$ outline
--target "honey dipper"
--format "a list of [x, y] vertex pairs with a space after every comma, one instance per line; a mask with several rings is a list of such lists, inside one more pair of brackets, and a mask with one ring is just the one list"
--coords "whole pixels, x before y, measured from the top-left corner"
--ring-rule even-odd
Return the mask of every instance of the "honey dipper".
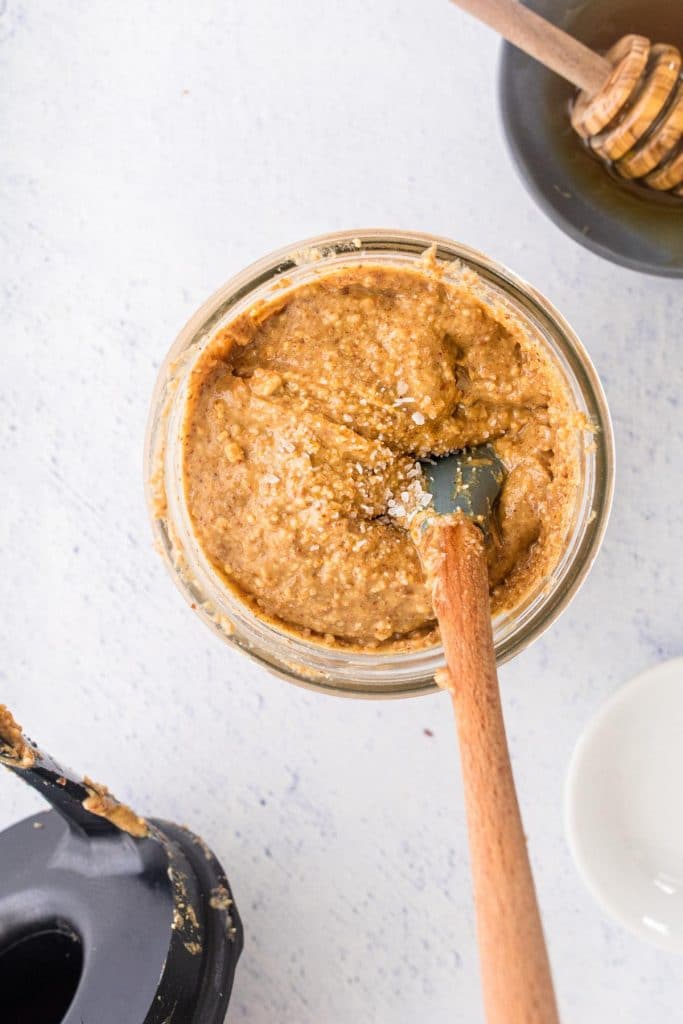
[[447, 665], [446, 677], [455, 712], [464, 785], [484, 1001], [488, 1024], [559, 1024], [553, 984], [506, 739], [497, 674], [491, 619], [485, 535], [506, 471], [491, 446], [483, 445], [422, 464], [424, 478], [432, 497], [432, 504], [412, 521], [411, 532], [433, 587], [432, 598], [439, 624]]
[[664, 43], [652, 44], [645, 36], [630, 34], [620, 39], [602, 56], [515, 0], [451, 0], [458, 6], [494, 29], [508, 41], [577, 87], [579, 91], [571, 108], [571, 125], [589, 148], [617, 175], [653, 190], [683, 197], [683, 85], [681, 53], [676, 46]]

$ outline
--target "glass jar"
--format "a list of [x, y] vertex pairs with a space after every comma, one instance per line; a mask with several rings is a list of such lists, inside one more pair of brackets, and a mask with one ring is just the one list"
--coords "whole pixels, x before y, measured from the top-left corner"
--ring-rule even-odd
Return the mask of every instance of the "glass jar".
[[584, 348], [567, 323], [545, 298], [503, 267], [476, 251], [443, 238], [408, 232], [373, 230], [335, 233], [310, 240], [266, 256], [236, 276], [209, 298], [182, 330], [161, 367], [152, 402], [145, 447], [146, 492], [155, 538], [173, 579], [192, 608], [227, 643], [250, 656], [281, 677], [307, 687], [332, 694], [368, 697], [393, 697], [422, 694], [435, 690], [434, 673], [445, 664], [441, 646], [404, 653], [364, 653], [328, 648], [292, 634], [257, 617], [220, 579], [201, 549], [194, 534], [184, 496], [180, 440], [189, 370], [214, 333], [252, 304], [269, 296], [275, 288], [298, 284], [333, 266], [351, 263], [413, 265], [430, 246], [435, 246], [438, 261], [459, 261], [480, 275], [483, 295], [507, 306], [522, 320], [562, 371], [577, 408], [587, 418], [586, 443], [579, 443], [580, 479], [573, 519], [559, 564], [520, 605], [493, 618], [496, 656], [499, 664], [515, 656], [550, 626], [578, 590], [598, 552], [607, 525], [613, 490], [614, 458], [611, 422], [602, 386]]

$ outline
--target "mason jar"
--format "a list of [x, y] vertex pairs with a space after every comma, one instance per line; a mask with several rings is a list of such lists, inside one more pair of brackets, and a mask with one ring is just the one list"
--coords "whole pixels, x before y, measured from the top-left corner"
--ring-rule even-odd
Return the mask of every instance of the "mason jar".
[[445, 663], [441, 645], [407, 652], [362, 652], [328, 647], [258, 617], [213, 568], [194, 535], [183, 486], [181, 439], [189, 374], [197, 359], [214, 334], [250, 306], [285, 286], [290, 288], [343, 264], [380, 264], [401, 267], [414, 264], [434, 245], [437, 261], [457, 261], [476, 272], [481, 282], [478, 294], [512, 311], [524, 324], [563, 375], [576, 408], [585, 417], [585, 431], [576, 438], [580, 481], [562, 555], [554, 569], [518, 605], [493, 616], [494, 643], [498, 664], [511, 659], [543, 633], [567, 606], [584, 580], [598, 552], [606, 527], [612, 498], [614, 467], [613, 437], [608, 408], [598, 376], [581, 342], [561, 315], [535, 289], [486, 256], [459, 243], [426, 234], [386, 230], [340, 232], [307, 240], [266, 256], [231, 279], [203, 304], [178, 335], [161, 367], [152, 400], [145, 446], [145, 479], [147, 500], [156, 543], [173, 579], [190, 606], [222, 640], [286, 680], [329, 694], [374, 698], [424, 694], [437, 688], [433, 676]]

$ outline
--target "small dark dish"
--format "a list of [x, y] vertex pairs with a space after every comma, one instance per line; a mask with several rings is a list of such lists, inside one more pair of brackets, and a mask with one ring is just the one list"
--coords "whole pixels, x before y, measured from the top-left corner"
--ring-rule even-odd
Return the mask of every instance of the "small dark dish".
[[[568, 107], [573, 95], [573, 87], [509, 44], [504, 45], [500, 70], [499, 93], [506, 138], [520, 174], [531, 195], [556, 224], [578, 242], [605, 258], [632, 269], [668, 277], [683, 277], [683, 200], [667, 196], [650, 198], [613, 179], [581, 143], [569, 123]], [[672, 0], [591, 0], [577, 7], [569, 7], [564, 0], [527, 0], [530, 7], [598, 51], [605, 51], [617, 38], [628, 32], [640, 33], [654, 40], [683, 45], [683, 4]]]

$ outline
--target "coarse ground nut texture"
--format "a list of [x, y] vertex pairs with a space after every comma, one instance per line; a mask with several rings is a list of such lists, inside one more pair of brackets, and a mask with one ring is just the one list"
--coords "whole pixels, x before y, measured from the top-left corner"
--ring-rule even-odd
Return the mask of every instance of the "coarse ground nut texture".
[[183, 468], [186, 500], [196, 537], [216, 572], [259, 616], [312, 641], [364, 650], [408, 650], [436, 644], [438, 631], [420, 558], [407, 530], [411, 516], [428, 502], [416, 459], [486, 442], [492, 443], [508, 471], [486, 544], [493, 612], [514, 607], [551, 572], [562, 552], [576, 497], [581, 427], [562, 374], [521, 321], [477, 296], [479, 281], [470, 271], [446, 272], [433, 260], [416, 267], [350, 265], [327, 272], [246, 310], [210, 340], [191, 371], [183, 432]]

